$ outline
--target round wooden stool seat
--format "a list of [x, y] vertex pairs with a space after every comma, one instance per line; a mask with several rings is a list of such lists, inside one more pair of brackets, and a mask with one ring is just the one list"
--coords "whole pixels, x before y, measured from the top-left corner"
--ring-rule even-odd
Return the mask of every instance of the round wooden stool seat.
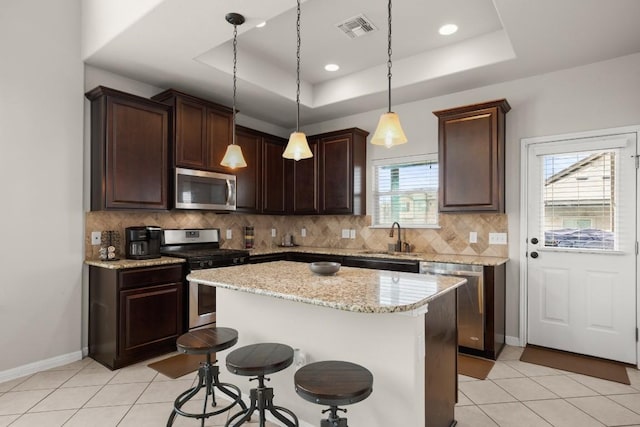
[[338, 406], [360, 402], [365, 399], [372, 393], [373, 375], [368, 369], [354, 363], [343, 361], [322, 361], [308, 364], [296, 371], [294, 378], [295, 390], [301, 397], [310, 402], [330, 406]]
[[283, 370], [293, 364], [294, 354], [293, 348], [287, 345], [276, 343], [258, 343], [239, 348], [229, 353], [226, 358], [226, 365], [229, 371], [235, 374], [245, 376], [262, 376]]
[[223, 327], [212, 327], [214, 328], [201, 329], [190, 331], [180, 336], [177, 340], [176, 345], [179, 352], [187, 354], [205, 354], [224, 350], [229, 348], [236, 344], [238, 340], [238, 333], [235, 329]]

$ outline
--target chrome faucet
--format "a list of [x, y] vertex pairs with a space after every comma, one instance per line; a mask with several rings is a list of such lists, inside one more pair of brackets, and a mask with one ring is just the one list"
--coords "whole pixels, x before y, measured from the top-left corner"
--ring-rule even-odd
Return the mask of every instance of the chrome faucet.
[[393, 223], [390, 230], [389, 237], [393, 237], [394, 235], [394, 226], [397, 226], [398, 230], [397, 241], [395, 247], [395, 252], [400, 252], [402, 251], [401, 232], [401, 228], [399, 223], [397, 222], [393, 222]]

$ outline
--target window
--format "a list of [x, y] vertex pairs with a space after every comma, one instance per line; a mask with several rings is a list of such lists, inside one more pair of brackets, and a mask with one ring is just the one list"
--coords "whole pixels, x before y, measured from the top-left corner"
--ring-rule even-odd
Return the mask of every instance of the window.
[[438, 165], [436, 155], [425, 156], [397, 159], [387, 159], [374, 161], [373, 206], [373, 226], [389, 226], [396, 221], [404, 227], [432, 227], [438, 225]]

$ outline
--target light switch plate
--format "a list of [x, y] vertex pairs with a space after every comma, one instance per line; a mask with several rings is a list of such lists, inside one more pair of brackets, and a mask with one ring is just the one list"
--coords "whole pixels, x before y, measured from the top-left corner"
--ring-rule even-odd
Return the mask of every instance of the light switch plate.
[[354, 229], [350, 229], [350, 239], [355, 239], [356, 237], [356, 230]]
[[507, 233], [489, 233], [489, 244], [506, 245], [507, 243]]
[[232, 231], [231, 229], [227, 229], [226, 232], [226, 239], [232, 239]]
[[273, 228], [271, 230], [271, 237], [276, 237], [276, 230], [277, 229]]
[[91, 245], [100, 245], [101, 243], [101, 232], [99, 231], [92, 231], [91, 234]]
[[341, 237], [344, 238], [348, 239], [350, 236], [350, 234], [349, 229], [343, 229], [342, 228]]
[[472, 243], [477, 243], [477, 232], [473, 231], [469, 233], [469, 242]]
[[303, 227], [301, 230], [301, 237], [306, 237], [306, 228]]

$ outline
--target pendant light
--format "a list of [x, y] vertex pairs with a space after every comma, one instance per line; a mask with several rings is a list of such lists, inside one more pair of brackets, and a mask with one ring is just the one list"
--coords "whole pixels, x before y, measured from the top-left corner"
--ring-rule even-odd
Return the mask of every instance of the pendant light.
[[406, 143], [407, 139], [402, 129], [398, 115], [391, 111], [391, 72], [392, 62], [391, 58], [392, 52], [392, 20], [391, 15], [392, 1], [388, 0], [388, 60], [387, 64], [388, 70], [388, 112], [381, 115], [377, 128], [370, 142], [375, 145], [383, 145], [389, 148], [395, 145]]
[[297, 0], [297, 21], [296, 25], [297, 33], [297, 68], [296, 72], [297, 76], [297, 81], [296, 102], [297, 108], [296, 131], [291, 133], [288, 143], [282, 155], [283, 158], [298, 160], [314, 157], [309, 147], [305, 134], [299, 131], [300, 101], [300, 47], [301, 43], [300, 30], [300, 0]]
[[236, 81], [237, 59], [237, 26], [243, 24], [245, 19], [242, 15], [235, 13], [230, 13], [225, 16], [225, 20], [234, 26], [233, 37], [233, 105], [232, 109], [233, 113], [232, 126], [232, 143], [228, 145], [224, 156], [220, 164], [231, 169], [247, 167], [247, 164], [242, 153], [241, 147], [236, 144]]

